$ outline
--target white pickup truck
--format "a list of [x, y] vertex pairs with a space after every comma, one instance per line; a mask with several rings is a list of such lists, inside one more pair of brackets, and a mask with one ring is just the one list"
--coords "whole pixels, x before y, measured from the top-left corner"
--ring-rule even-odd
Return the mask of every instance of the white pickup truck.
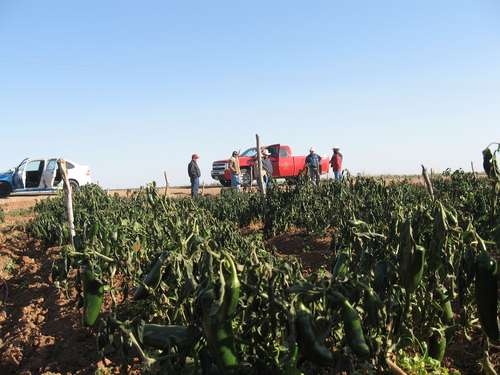
[[[10, 195], [24, 195], [51, 194], [62, 188], [62, 178], [57, 164], [58, 158], [25, 158], [18, 166], [0, 174], [0, 197], [6, 197]], [[71, 161], [66, 160], [67, 163], [68, 175], [71, 186], [74, 190], [83, 185], [91, 183], [90, 168], [87, 166], [77, 164]]]

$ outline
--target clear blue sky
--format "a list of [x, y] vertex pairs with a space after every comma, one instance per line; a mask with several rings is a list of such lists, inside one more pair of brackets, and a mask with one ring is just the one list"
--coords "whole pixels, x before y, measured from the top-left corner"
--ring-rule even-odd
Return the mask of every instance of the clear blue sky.
[[162, 170], [166, 170], [173, 185], [187, 183], [186, 166], [193, 152], [199, 153], [203, 179], [210, 183], [211, 161], [229, 156], [230, 151], [252, 145], [257, 131], [266, 143], [285, 142], [303, 155], [313, 144], [321, 154], [329, 154], [333, 144], [343, 148], [345, 164], [353, 173], [419, 173], [420, 162], [439, 171], [448, 167], [469, 169], [471, 160], [480, 169], [482, 148], [491, 141], [500, 141], [500, 2], [496, 0], [342, 1], [100, 1], [0, 0], [0, 126], [2, 142], [0, 169], [8, 169], [26, 156], [63, 156], [92, 166], [93, 177], [106, 187], [135, 187], [153, 180], [163, 183]]

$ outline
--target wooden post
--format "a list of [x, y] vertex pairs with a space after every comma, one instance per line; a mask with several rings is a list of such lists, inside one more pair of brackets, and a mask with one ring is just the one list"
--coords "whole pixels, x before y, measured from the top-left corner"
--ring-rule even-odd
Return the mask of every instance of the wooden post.
[[203, 181], [202, 190], [202, 191], [201, 195], [204, 196], [205, 192], [205, 181]]
[[427, 189], [432, 199], [434, 200], [434, 196], [433, 189], [431, 182], [428, 175], [427, 170], [424, 166], [425, 165], [421, 165], [422, 169], [422, 175], [424, 179]]
[[58, 159], [58, 166], [61, 172], [61, 174], [64, 184], [65, 199], [67, 216], [68, 223], [70, 230], [71, 244], [74, 245], [75, 230], [74, 223], [74, 218], [72, 200], [72, 191], [70, 183], [68, 177], [67, 170], [66, 161], [62, 159]]
[[471, 160], [471, 168], [474, 179], [476, 176], [476, 174], [474, 168], [473, 162]]
[[260, 135], [256, 134], [256, 143], [257, 151], [258, 169], [258, 173], [259, 177], [257, 181], [259, 187], [263, 195], [266, 195], [266, 187], [264, 184], [263, 178], [262, 163], [262, 158], [260, 146], [260, 141], [259, 136]]
[[168, 189], [169, 185], [167, 175], [165, 170], [164, 172], [165, 186], [165, 190], [164, 195], [166, 196], [168, 193]]

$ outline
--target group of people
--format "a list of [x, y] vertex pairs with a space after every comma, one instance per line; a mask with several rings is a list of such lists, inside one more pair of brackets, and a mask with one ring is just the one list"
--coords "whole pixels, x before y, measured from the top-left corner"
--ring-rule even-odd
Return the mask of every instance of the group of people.
[[[321, 156], [318, 155], [313, 147], [311, 147], [309, 155], [306, 156], [305, 163], [309, 176], [315, 185], [319, 185], [321, 170]], [[329, 162], [329, 163], [332, 168], [334, 175], [335, 180], [340, 181], [342, 177], [342, 166], [343, 156], [341, 152], [339, 147], [333, 147], [333, 154]]]
[[[305, 160], [305, 164], [309, 176], [315, 185], [319, 185], [321, 170], [321, 157], [316, 153], [314, 148], [311, 146], [310, 151]], [[191, 185], [191, 197], [197, 197], [199, 190], [199, 179], [201, 175], [200, 169], [197, 163], [199, 156], [194, 153], [188, 166], [188, 173]], [[228, 167], [231, 177], [231, 187], [240, 190], [241, 188], [241, 170], [239, 160], [239, 152], [234, 150], [228, 163]], [[273, 166], [270, 159], [271, 153], [265, 148], [261, 150], [262, 172], [262, 177], [264, 185], [268, 188], [271, 186], [273, 171]], [[334, 147], [332, 156], [329, 163], [334, 173], [335, 180], [340, 181], [342, 177], [342, 166], [343, 156], [338, 147]], [[257, 156], [253, 168], [256, 178], [260, 178]]]
[[[241, 188], [241, 170], [239, 160], [239, 152], [234, 150], [229, 160], [228, 167], [231, 177], [231, 187], [240, 190]], [[266, 187], [270, 187], [272, 177], [273, 173], [273, 167], [272, 163], [270, 159], [271, 153], [265, 148], [261, 150], [262, 174], [263, 182]], [[255, 175], [250, 177], [260, 178], [260, 170], [258, 166], [258, 159], [256, 156], [255, 161], [253, 168], [253, 171], [255, 171]]]

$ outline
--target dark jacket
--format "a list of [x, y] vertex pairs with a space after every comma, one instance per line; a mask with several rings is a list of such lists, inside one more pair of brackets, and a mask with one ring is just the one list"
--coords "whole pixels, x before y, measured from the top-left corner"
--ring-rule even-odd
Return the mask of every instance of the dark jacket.
[[201, 176], [201, 173], [196, 161], [194, 160], [192, 160], [188, 165], [188, 174], [191, 179], [196, 178]]
[[314, 153], [306, 156], [305, 162], [308, 167], [318, 169], [320, 165], [321, 157], [318, 155]]
[[266, 159], [262, 159], [262, 165], [263, 169], [264, 169], [269, 177], [272, 177], [273, 172], [273, 168], [271, 160], [268, 158], [264, 158]]

